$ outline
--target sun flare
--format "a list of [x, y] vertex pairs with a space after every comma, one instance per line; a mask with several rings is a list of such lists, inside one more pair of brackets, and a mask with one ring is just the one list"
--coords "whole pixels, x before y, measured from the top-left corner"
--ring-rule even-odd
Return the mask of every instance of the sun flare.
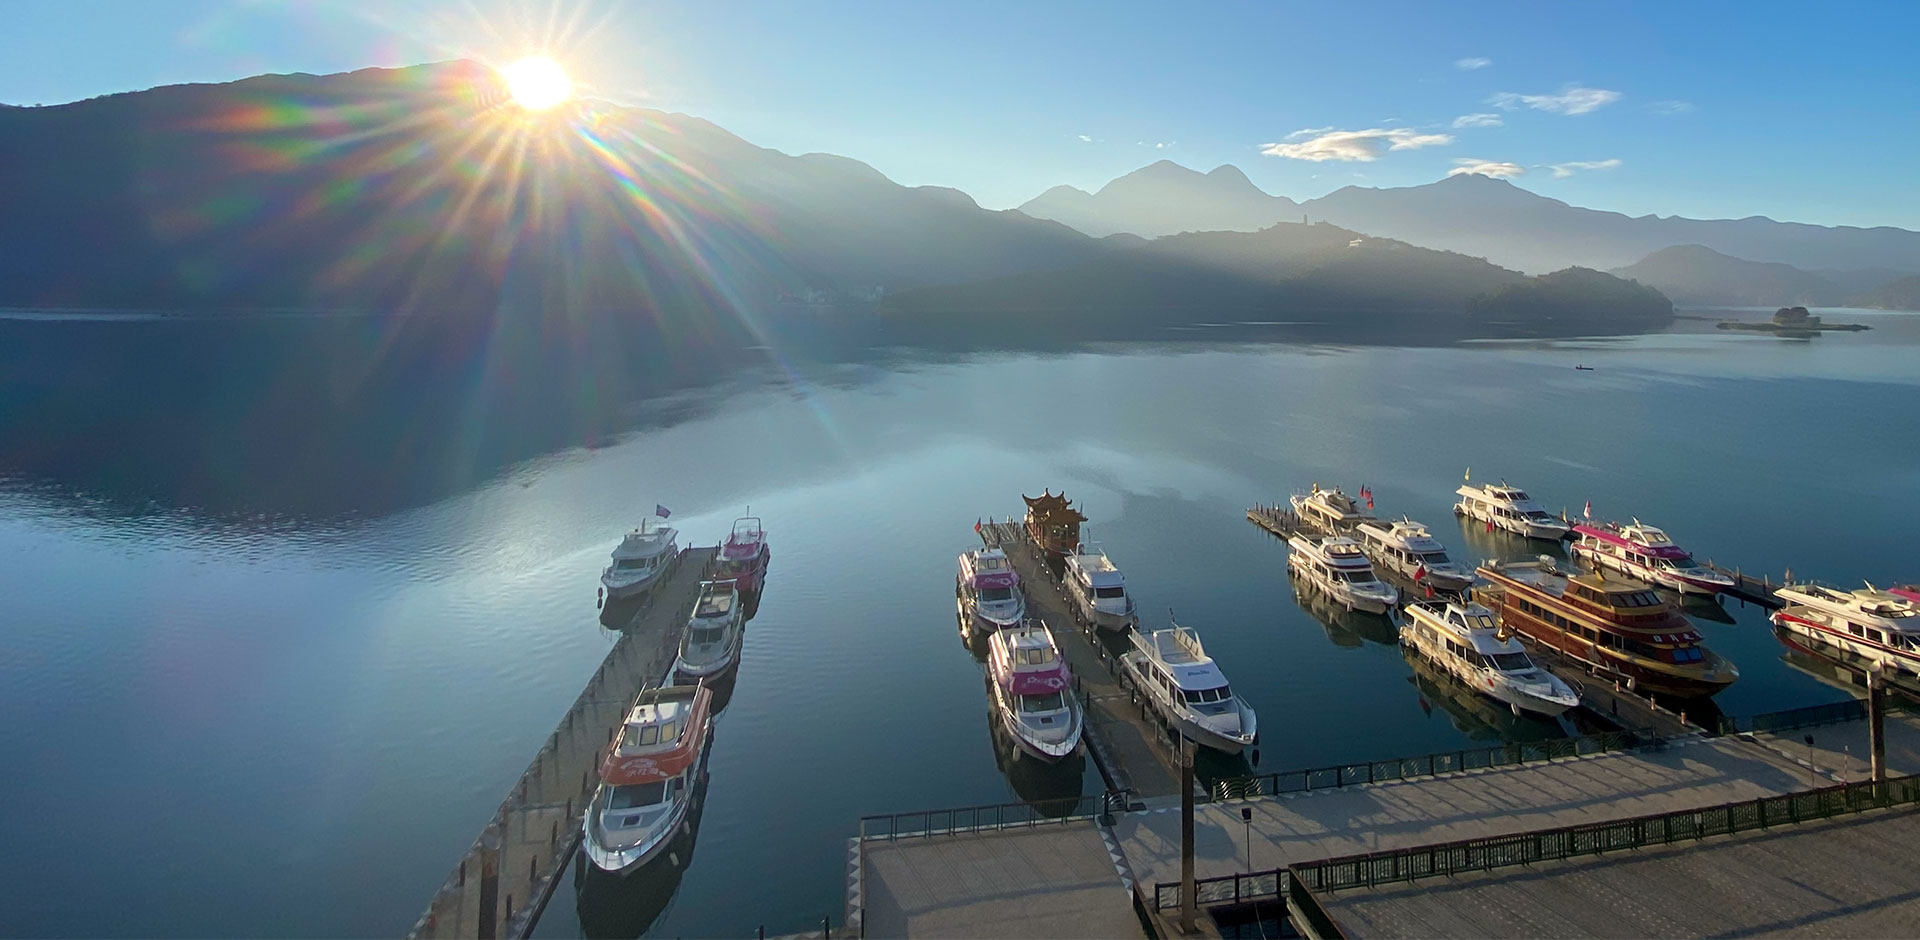
[[524, 108], [534, 111], [545, 111], [565, 101], [572, 95], [572, 83], [562, 68], [550, 58], [536, 56], [522, 59], [504, 67], [501, 71], [506, 80], [510, 94]]

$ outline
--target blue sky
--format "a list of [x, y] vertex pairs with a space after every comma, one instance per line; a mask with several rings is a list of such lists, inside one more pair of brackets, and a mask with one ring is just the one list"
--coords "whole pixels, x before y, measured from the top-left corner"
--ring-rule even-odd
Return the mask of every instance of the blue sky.
[[1304, 199], [1347, 185], [1396, 186], [1430, 182], [1474, 160], [1530, 189], [1578, 204], [1636, 214], [1776, 218], [1830, 224], [1920, 226], [1920, 111], [1911, 42], [1920, 32], [1920, 4], [1644, 3], [1074, 3], [624, 2], [506, 4], [494, 0], [264, 3], [253, 0], [8, 0], [0, 9], [8, 56], [0, 57], [0, 102], [53, 103], [167, 83], [229, 80], [267, 71], [325, 72], [467, 56], [497, 62], [546, 50], [600, 97], [701, 115], [756, 143], [790, 152], [831, 151], [869, 162], [901, 183], [957, 186], [991, 208], [1013, 206], [1059, 182], [1091, 188], [1161, 157], [1203, 170], [1233, 162], [1266, 190]]

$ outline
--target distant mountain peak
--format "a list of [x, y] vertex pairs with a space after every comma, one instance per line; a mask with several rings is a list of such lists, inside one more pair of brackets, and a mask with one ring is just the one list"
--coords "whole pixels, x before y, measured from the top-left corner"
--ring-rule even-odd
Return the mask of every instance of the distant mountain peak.
[[1163, 158], [1114, 179], [1092, 194], [1069, 187], [1054, 187], [1019, 207], [1030, 216], [1055, 220], [1091, 235], [1100, 236], [1125, 232], [1152, 238], [1189, 231], [1256, 231], [1294, 216], [1297, 206], [1292, 200], [1261, 191], [1240, 169], [1227, 163], [1204, 173]]
[[1254, 185], [1241, 169], [1232, 164], [1222, 164], [1205, 174], [1211, 178], [1243, 184], [1250, 186]]

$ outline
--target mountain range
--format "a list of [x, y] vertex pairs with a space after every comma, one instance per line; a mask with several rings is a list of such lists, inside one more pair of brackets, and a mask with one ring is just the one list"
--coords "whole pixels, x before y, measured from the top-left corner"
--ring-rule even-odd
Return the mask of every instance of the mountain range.
[[[1887, 269], [1896, 276], [1920, 272], [1920, 233], [1898, 228], [1828, 227], [1753, 217], [1736, 220], [1708, 220], [1623, 214], [1577, 207], [1486, 176], [1462, 173], [1430, 184], [1398, 188], [1347, 187], [1302, 203], [1264, 193], [1228, 166], [1203, 174], [1161, 161], [1115, 180], [1093, 195], [1057, 186], [1019, 208], [1027, 214], [1059, 221], [1098, 235], [1121, 231], [1143, 235], [1215, 229], [1255, 230], [1278, 221], [1307, 217], [1377, 236], [1481, 257], [1530, 274], [1576, 265], [1604, 269], [1629, 265], [1675, 245], [1700, 245], [1733, 258], [1790, 265], [1807, 270]], [[1149, 194], [1159, 194], [1158, 204], [1146, 201]]]

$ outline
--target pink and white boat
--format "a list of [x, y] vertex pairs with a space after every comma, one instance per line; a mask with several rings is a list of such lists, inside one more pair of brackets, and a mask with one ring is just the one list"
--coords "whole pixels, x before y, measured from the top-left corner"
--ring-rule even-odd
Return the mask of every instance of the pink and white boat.
[[1035, 620], [997, 631], [990, 640], [989, 682], [999, 720], [1023, 752], [1046, 761], [1057, 761], [1073, 753], [1080, 743], [1084, 719], [1073, 691], [1071, 672], [1048, 628]]
[[1610, 523], [1577, 525], [1572, 529], [1577, 540], [1571, 549], [1576, 558], [1593, 566], [1612, 569], [1633, 578], [1686, 595], [1716, 595], [1733, 586], [1732, 579], [1696, 561], [1661, 529], [1635, 521], [1625, 526]]
[[1019, 624], [1025, 613], [1024, 596], [1019, 587], [1020, 579], [1004, 551], [998, 548], [980, 548], [959, 555], [956, 592], [959, 617], [969, 633], [976, 636], [993, 632]]
[[716, 560], [715, 580], [733, 580], [739, 592], [757, 594], [763, 587], [765, 574], [770, 558], [770, 550], [760, 517], [745, 516], [736, 520], [728, 538], [722, 545]]

